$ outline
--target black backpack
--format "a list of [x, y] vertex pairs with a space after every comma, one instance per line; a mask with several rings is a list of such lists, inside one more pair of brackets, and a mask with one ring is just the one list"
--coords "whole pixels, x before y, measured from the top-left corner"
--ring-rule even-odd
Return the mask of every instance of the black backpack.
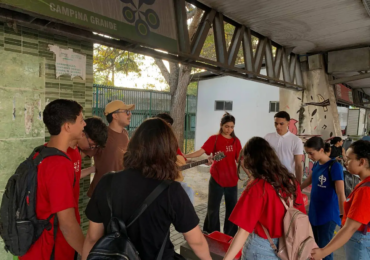
[[[173, 181], [167, 180], [161, 182], [149, 195], [144, 201], [142, 205], [132, 214], [127, 222], [128, 223], [127, 227], [121, 219], [113, 216], [112, 199], [112, 191], [113, 189], [112, 184], [115, 173], [113, 172], [107, 174], [108, 182], [109, 191], [107, 193], [107, 199], [111, 214], [111, 220], [107, 227], [107, 235], [98, 240], [88, 255], [87, 260], [140, 260], [139, 252], [138, 252], [128, 236], [127, 229], [131, 224], [139, 218], [139, 217], [148, 207], [165, 189], [171, 185]], [[169, 231], [166, 235], [161, 247], [160, 251], [157, 256], [157, 260], [161, 260], [162, 258], [165, 246], [169, 233]]]
[[[32, 244], [40, 237], [44, 229], [50, 230], [52, 226], [49, 221], [55, 215], [54, 222], [54, 242], [55, 240], [58, 224], [56, 214], [51, 215], [45, 220], [37, 219], [36, 212], [37, 175], [38, 171], [38, 165], [46, 158], [50, 156], [62, 156], [71, 160], [66, 154], [55, 148], [51, 148], [43, 146], [38, 146], [26, 160], [19, 165], [14, 175], [9, 178], [2, 199], [2, 203], [0, 207], [0, 235], [4, 241], [5, 245], [5, 250], [16, 256], [22, 256], [27, 253]], [[54, 259], [54, 248], [51, 258]], [[33, 159], [36, 153], [39, 153], [34, 160]]]

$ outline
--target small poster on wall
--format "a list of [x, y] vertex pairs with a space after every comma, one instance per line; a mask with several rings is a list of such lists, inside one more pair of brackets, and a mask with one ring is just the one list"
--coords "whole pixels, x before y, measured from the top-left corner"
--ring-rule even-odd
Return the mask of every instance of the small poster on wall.
[[56, 45], [49, 45], [50, 51], [54, 52], [56, 56], [56, 64], [55, 62], [56, 70], [56, 78], [58, 78], [62, 75], [70, 75], [72, 79], [75, 77], [80, 77], [84, 80], [86, 80], [86, 56], [81, 54], [76, 53], [71, 49], [63, 49]]
[[336, 95], [338, 100], [341, 100], [346, 102], [349, 103], [353, 104], [353, 99], [352, 90], [344, 85], [340, 84], [337, 84], [336, 87]]

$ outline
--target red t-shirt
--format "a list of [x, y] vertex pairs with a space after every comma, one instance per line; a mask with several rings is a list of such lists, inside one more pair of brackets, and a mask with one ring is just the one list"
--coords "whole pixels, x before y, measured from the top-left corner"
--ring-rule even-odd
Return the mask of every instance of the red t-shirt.
[[[210, 155], [211, 153], [222, 152], [224, 153], [226, 157], [220, 161], [213, 163], [210, 169], [211, 175], [218, 184], [223, 187], [233, 187], [237, 185], [238, 179], [236, 163], [238, 159], [241, 149], [242, 149], [241, 144], [238, 138], [234, 138], [228, 139], [221, 135], [213, 135], [206, 141], [202, 147], [205, 151], [207, 155]], [[216, 136], [217, 138], [217, 144], [216, 141]], [[216, 142], [216, 147], [214, 146]]]
[[[46, 219], [52, 214], [71, 208], [75, 209], [76, 218], [79, 224], [80, 222], [78, 207], [79, 193], [79, 183], [80, 175], [75, 174], [74, 165], [72, 161], [60, 156], [54, 156], [46, 158], [42, 161], [38, 168], [37, 198], [36, 207], [36, 214], [38, 219]], [[49, 231], [44, 230], [42, 234], [25, 255], [18, 258], [21, 260], [49, 260], [51, 255], [54, 244], [53, 227]], [[74, 259], [75, 250], [67, 243], [60, 229], [58, 229], [55, 244], [55, 260], [69, 260]], [[68, 154], [75, 163], [77, 155], [75, 149], [70, 149]], [[81, 163], [75, 167], [80, 171]], [[54, 217], [49, 221], [53, 226]]]
[[[75, 175], [76, 179], [74, 189], [74, 195], [76, 199], [77, 197], [77, 204], [78, 206], [80, 192], [80, 188], [79, 184], [81, 176], [81, 168], [82, 160], [81, 155], [77, 146], [75, 147], [77, 148], [68, 148], [67, 153], [67, 154], [70, 158], [72, 162], [74, 167]], [[78, 216], [76, 216], [78, 222], [80, 223], [80, 216], [78, 213]]]
[[[344, 212], [342, 220], [342, 225], [343, 227], [348, 217], [349, 218], [358, 222], [363, 223], [357, 231], [363, 232], [365, 227], [370, 221], [370, 210], [368, 206], [370, 202], [370, 187], [359, 187], [365, 182], [370, 182], [370, 176], [363, 181], [359, 183], [348, 197], [344, 205]], [[367, 232], [370, 232], [370, 228], [368, 228]]]
[[182, 156], [185, 160], [186, 162], [187, 160], [184, 155], [181, 151], [179, 147], [177, 150], [177, 155], [178, 155]]
[[[257, 225], [258, 221], [267, 228], [272, 238], [280, 238], [283, 234], [283, 220], [286, 210], [272, 185], [261, 179], [257, 179], [248, 184], [249, 190], [243, 192], [229, 219], [233, 223], [250, 233], [254, 232], [259, 236], [267, 240], [267, 238], [260, 224]], [[297, 194], [296, 203], [300, 205], [295, 207], [306, 215], [302, 194], [299, 186], [297, 183]]]

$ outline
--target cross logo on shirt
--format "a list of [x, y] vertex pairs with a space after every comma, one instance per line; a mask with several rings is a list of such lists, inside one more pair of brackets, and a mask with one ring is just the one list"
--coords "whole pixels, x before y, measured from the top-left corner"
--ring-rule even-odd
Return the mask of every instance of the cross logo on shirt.
[[319, 180], [321, 184], [321, 187], [326, 181], [326, 177], [323, 175], [322, 174], [319, 178]]

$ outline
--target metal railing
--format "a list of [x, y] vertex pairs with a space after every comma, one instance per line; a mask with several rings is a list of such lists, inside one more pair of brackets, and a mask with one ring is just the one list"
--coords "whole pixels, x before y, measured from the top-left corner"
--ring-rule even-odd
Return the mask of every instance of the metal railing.
[[[132, 113], [130, 126], [127, 127], [130, 136], [143, 121], [159, 113], [168, 112], [169, 114], [171, 102], [171, 96], [168, 92], [164, 92], [148, 90], [135, 89], [116, 87], [107, 86], [94, 84], [93, 89], [93, 107], [92, 109], [93, 115], [100, 117], [107, 123], [104, 113], [105, 105], [114, 100], [121, 100], [128, 104], [135, 104], [135, 108]], [[187, 94], [185, 120], [184, 143], [182, 152], [187, 153], [194, 151], [195, 123], [197, 104], [196, 96], [188, 95]]]

